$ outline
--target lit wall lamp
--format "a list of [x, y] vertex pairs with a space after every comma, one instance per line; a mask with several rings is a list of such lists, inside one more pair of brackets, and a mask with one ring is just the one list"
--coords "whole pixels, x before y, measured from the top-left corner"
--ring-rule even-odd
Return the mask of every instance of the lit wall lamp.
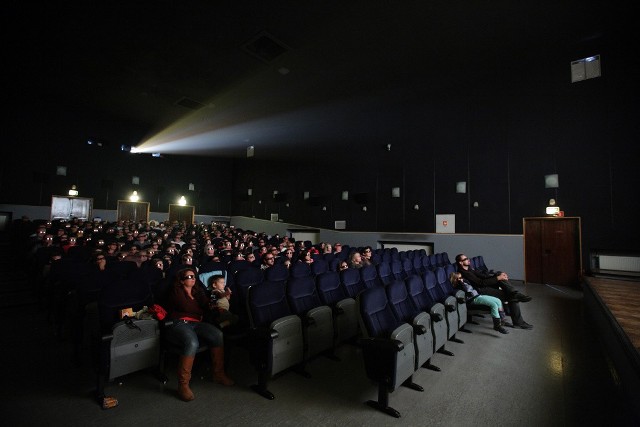
[[252, 188], [248, 188], [247, 190], [247, 194], [248, 196], [252, 196]]
[[420, 209], [418, 204], [414, 204], [413, 208], [416, 212], [417, 211]]
[[78, 196], [79, 193], [77, 189], [76, 185], [72, 185], [70, 190], [68, 191], [68, 195], [73, 197]]
[[363, 212], [366, 212], [367, 210], [367, 206], [363, 206], [362, 209]]
[[461, 181], [463, 182], [457, 182], [456, 185], [456, 193], [458, 193], [463, 194], [467, 192], [466, 188], [467, 184], [465, 181]]
[[178, 199], [178, 203], [180, 206], [184, 206], [188, 203], [187, 202], [184, 196], [181, 196], [179, 200]]
[[133, 191], [129, 198], [129, 200], [133, 202], [137, 202], [139, 200], [139, 196], [137, 192], [138, 191]]
[[400, 187], [393, 187], [392, 190], [391, 194], [392, 198], [399, 198], [400, 196]]
[[345, 201], [349, 200], [349, 192], [347, 191], [342, 191], [341, 200]]

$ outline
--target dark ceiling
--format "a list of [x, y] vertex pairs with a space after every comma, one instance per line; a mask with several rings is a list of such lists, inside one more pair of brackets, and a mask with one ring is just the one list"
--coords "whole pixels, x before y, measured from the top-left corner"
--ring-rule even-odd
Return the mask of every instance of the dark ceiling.
[[[20, 102], [42, 102], [61, 108], [86, 111], [131, 122], [149, 134], [136, 145], [145, 152], [244, 157], [248, 146], [255, 146], [256, 153], [283, 156], [297, 151], [326, 150], [346, 144], [362, 147], [386, 143], [425, 100], [459, 92], [484, 80], [496, 82], [525, 68], [550, 49], [573, 52], [580, 43], [604, 37], [609, 19], [602, 2], [556, 1], [349, 1], [261, 1], [199, 1], [57, 2], [35, 7], [24, 5], [5, 6], [9, 32], [7, 40], [10, 76], [9, 94]], [[569, 70], [568, 56], [562, 66]]]

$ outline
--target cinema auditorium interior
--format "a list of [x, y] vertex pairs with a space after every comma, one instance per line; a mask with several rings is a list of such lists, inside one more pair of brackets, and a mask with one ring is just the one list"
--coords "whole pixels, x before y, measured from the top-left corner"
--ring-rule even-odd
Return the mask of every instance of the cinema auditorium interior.
[[640, 211], [638, 154], [640, 101], [637, 19], [629, 2], [605, 1], [261, 1], [140, 1], [126, 2], [13, 2], [4, 6], [5, 127], [0, 172], [0, 315], [3, 322], [1, 418], [18, 425], [120, 426], [124, 425], [333, 426], [527, 426], [640, 425], [640, 233], [636, 220]]

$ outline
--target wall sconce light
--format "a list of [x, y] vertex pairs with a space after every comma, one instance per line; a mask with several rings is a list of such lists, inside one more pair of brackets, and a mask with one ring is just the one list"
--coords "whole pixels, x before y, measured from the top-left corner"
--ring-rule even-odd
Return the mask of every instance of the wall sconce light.
[[272, 197], [275, 198], [276, 198], [276, 197], [278, 194], [278, 190], [273, 190], [273, 192]]
[[413, 207], [414, 210], [418, 211], [419, 209], [419, 205], [417, 204], [416, 203]]
[[460, 182], [457, 182], [456, 185], [456, 193], [458, 193], [463, 194], [467, 192], [466, 188], [466, 184], [468, 184], [464, 181]]
[[252, 188], [248, 188], [247, 190], [247, 194], [248, 196], [252, 196]]
[[258, 200], [258, 204], [262, 204], [262, 200]]
[[325, 207], [324, 205], [322, 208], [322, 211], [326, 211], [327, 209], [326, 205]]
[[77, 189], [76, 185], [72, 185], [70, 190], [68, 191], [68, 195], [73, 197], [78, 196], [79, 193]]
[[367, 210], [367, 206], [363, 206], [362, 209], [363, 212], [366, 212]]
[[193, 183], [189, 183], [188, 189], [190, 190], [188, 191], [195, 191], [195, 185]]
[[342, 191], [341, 199], [344, 201], [349, 200], [349, 192], [347, 191]]
[[187, 202], [184, 196], [181, 196], [178, 202], [178, 203], [180, 206], [184, 206], [188, 203]]
[[559, 179], [558, 174], [548, 174], [550, 175], [545, 175], [545, 188], [559, 188]]
[[393, 187], [392, 190], [391, 194], [392, 198], [399, 198], [400, 196], [400, 187]]
[[387, 151], [391, 151], [391, 144], [389, 143], [390, 144], [386, 144], [386, 149]]
[[129, 198], [130, 201], [134, 202], [138, 202], [139, 198], [137, 191], [133, 191]]
[[476, 200], [473, 204], [474, 209], [475, 208], [478, 208], [479, 206], [479, 204]]
[[284, 205], [288, 208], [291, 206], [289, 205], [291, 204], [287, 203]]
[[308, 200], [310, 197], [310, 193], [309, 191], [305, 191], [303, 194], [303, 198], [304, 200]]

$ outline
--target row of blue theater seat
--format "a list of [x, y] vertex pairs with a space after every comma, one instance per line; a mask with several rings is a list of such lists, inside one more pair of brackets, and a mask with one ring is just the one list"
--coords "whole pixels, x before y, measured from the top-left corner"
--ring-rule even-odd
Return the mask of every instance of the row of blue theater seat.
[[403, 278], [395, 278], [387, 285], [377, 279], [375, 266], [368, 269], [373, 275], [370, 282], [366, 283], [366, 269], [349, 269], [339, 272], [327, 271], [316, 276], [289, 277], [279, 281], [266, 280], [260, 281], [258, 273], [245, 291], [248, 317], [251, 326], [249, 339], [252, 362], [258, 371], [258, 384], [253, 386], [255, 391], [268, 398], [273, 398], [273, 394], [267, 390], [267, 382], [276, 374], [290, 368], [304, 373], [304, 365], [312, 358], [321, 353], [332, 355], [335, 346], [361, 335], [361, 315], [358, 311], [356, 301], [365, 291], [372, 289], [391, 289], [399, 284], [421, 309], [428, 312], [428, 319], [433, 318], [434, 325], [428, 324], [428, 341], [422, 340], [422, 344], [430, 348], [430, 353], [421, 351], [420, 365], [436, 369], [430, 362], [430, 355], [436, 352], [453, 355], [444, 348], [448, 340], [460, 342], [454, 335], [466, 324], [466, 314], [463, 295], [452, 296], [453, 290], [448, 282], [446, 271], [440, 266], [435, 273], [429, 270], [421, 277], [413, 273]]
[[[232, 310], [244, 315], [248, 326], [246, 342], [252, 365], [256, 368], [258, 380], [252, 388], [262, 396], [273, 399], [273, 394], [267, 390], [267, 383], [277, 373], [290, 369], [306, 375], [305, 364], [322, 353], [333, 359], [336, 346], [363, 336], [359, 343], [367, 349], [371, 338], [381, 338], [379, 331], [370, 328], [371, 321], [367, 321], [362, 299], [367, 291], [384, 292], [395, 319], [412, 324], [414, 353], [412, 364], [414, 371], [420, 366], [438, 370], [430, 361], [435, 352], [453, 355], [444, 348], [447, 341], [457, 341], [455, 334], [464, 327], [467, 317], [465, 305], [448, 282], [448, 274], [455, 269], [454, 265], [423, 270], [413, 268], [414, 263], [406, 260], [424, 259], [425, 255], [415, 252], [412, 258], [398, 253], [398, 259], [390, 264], [383, 262], [360, 269], [349, 269], [339, 272], [329, 269], [315, 270], [303, 263], [295, 263], [291, 269], [272, 268], [264, 271], [255, 268], [229, 267], [227, 278], [234, 292], [232, 299]], [[112, 361], [108, 356], [108, 344], [113, 341], [108, 326], [117, 323], [117, 314], [121, 308], [131, 307], [136, 310], [159, 299], [158, 283], [169, 285], [170, 281], [153, 275], [154, 270], [121, 265], [109, 274], [110, 279], [98, 286], [84, 301], [95, 299], [100, 309], [102, 339], [98, 389], [102, 391], [106, 379], [114, 379], [110, 374]], [[372, 356], [369, 349], [365, 352], [365, 363], [369, 377], [375, 380], [382, 378], [379, 365], [384, 358]], [[398, 384], [379, 383], [379, 399], [375, 406], [381, 409], [388, 407], [388, 393]], [[394, 275], [393, 267], [398, 261], [404, 267]], [[202, 266], [202, 271], [219, 268], [220, 265]], [[372, 357], [377, 360], [375, 366], [370, 365]], [[125, 288], [127, 296], [121, 293]]]

